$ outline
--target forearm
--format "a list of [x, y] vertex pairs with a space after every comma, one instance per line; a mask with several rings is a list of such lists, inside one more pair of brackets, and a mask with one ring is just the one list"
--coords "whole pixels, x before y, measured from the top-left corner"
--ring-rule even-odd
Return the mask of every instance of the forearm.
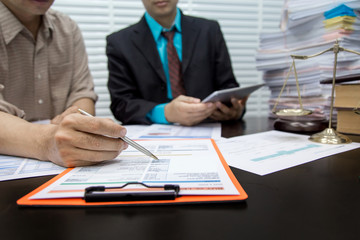
[[82, 109], [91, 114], [91, 115], [95, 115], [95, 105], [93, 100], [88, 98], [83, 98], [76, 100], [72, 105]]
[[157, 104], [153, 102], [144, 100], [144, 99], [125, 98], [121, 96], [113, 96], [112, 99], [111, 110], [115, 118], [120, 121], [124, 124], [150, 124], [152, 123], [146, 116]]
[[37, 159], [46, 160], [48, 154], [47, 152], [49, 148], [47, 145], [50, 141], [49, 137], [56, 127], [51, 124], [38, 124], [30, 123], [24, 120], [6, 113], [0, 112], [0, 117], [2, 125], [0, 129], [0, 154], [4, 154], [11, 155], [34, 158]]

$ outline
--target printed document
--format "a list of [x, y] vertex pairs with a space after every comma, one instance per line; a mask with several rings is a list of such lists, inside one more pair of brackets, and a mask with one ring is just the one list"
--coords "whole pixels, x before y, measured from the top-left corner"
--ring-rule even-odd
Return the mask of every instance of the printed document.
[[59, 166], [52, 163], [53, 162], [35, 160], [33, 159], [16, 157], [4, 155], [0, 155], [0, 181], [24, 178], [34, 177], [48, 175], [53, 175], [61, 173], [65, 168]]
[[333, 145], [316, 143], [308, 140], [309, 136], [282, 132], [273, 130], [271, 131], [219, 140], [216, 142], [225, 159], [230, 166], [260, 175], [264, 175], [312, 161], [325, 157], [358, 148], [360, 147], [360, 143]]
[[233, 184], [222, 163], [215, 147], [216, 144], [209, 139], [152, 139], [150, 140], [141, 140], [137, 142], [148, 149], [157, 156], [160, 160], [155, 160], [141, 153], [130, 146], [127, 150], [123, 151], [115, 160], [105, 162], [94, 166], [78, 167], [73, 169], [46, 188], [33, 196], [31, 199], [45, 199], [77, 197], [83, 197], [85, 188], [91, 186], [96, 186], [117, 187], [129, 182], [140, 182], [150, 185], [178, 184], [180, 187], [179, 195], [238, 195], [239, 193]]
[[[136, 134], [130, 134], [136, 139], [145, 138], [149, 138], [153, 139], [158, 138], [158, 139], [163, 138], [211, 138], [216, 139], [221, 138], [221, 123], [203, 123], [195, 126], [182, 126], [173, 124], [169, 125], [163, 124], [153, 124], [144, 128]], [[134, 129], [129, 128], [130, 132]], [[127, 127], [126, 125], [123, 127]]]

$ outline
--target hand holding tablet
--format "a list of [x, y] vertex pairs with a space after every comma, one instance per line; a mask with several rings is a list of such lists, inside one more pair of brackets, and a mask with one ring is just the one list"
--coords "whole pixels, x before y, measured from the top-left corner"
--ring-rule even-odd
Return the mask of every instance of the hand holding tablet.
[[254, 85], [246, 87], [238, 87], [226, 89], [215, 91], [203, 100], [202, 101], [203, 103], [210, 102], [215, 102], [219, 101], [223, 103], [230, 103], [232, 98], [240, 99], [244, 98], [249, 95], [253, 92], [265, 85], [266, 84], [256, 84], [258, 85]]

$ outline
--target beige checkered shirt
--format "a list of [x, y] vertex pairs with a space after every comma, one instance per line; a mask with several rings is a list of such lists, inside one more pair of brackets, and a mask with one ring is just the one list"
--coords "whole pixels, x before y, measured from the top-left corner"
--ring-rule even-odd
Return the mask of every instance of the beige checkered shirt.
[[83, 39], [80, 31], [76, 23], [65, 15], [51, 9], [43, 16], [43, 22], [35, 41], [32, 35], [0, 1], [0, 110], [24, 118], [29, 121], [45, 119], [50, 119], [61, 113], [75, 101], [81, 98], [89, 98], [96, 101], [97, 97], [94, 91], [94, 87], [93, 80], [88, 67], [88, 61]]

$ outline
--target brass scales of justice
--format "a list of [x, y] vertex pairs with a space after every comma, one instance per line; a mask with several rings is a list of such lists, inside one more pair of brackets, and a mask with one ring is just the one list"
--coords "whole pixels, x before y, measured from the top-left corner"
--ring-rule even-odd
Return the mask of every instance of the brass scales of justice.
[[[333, 77], [332, 82], [331, 101], [330, 114], [328, 128], [326, 128], [322, 131], [318, 133], [311, 135], [308, 139], [314, 142], [328, 144], [342, 144], [351, 143], [351, 139], [344, 135], [339, 133], [334, 129], [332, 127], [333, 106], [334, 102], [334, 93], [336, 76], [337, 60], [337, 56], [340, 51], [344, 51], [360, 55], [360, 53], [358, 52], [340, 47], [337, 40], [336, 40], [333, 47], [318, 53], [311, 55], [307, 56], [297, 55], [290, 55], [292, 59], [292, 65], [291, 65], [281, 90], [278, 97], [272, 110], [273, 113], [280, 117], [295, 117], [308, 115], [313, 114], [311, 110], [304, 109], [302, 104], [299, 85], [296, 69], [295, 63], [295, 59], [305, 60], [311, 58], [316, 57], [330, 51], [334, 51], [334, 58]], [[294, 74], [296, 82], [297, 91], [300, 108], [298, 109], [292, 108], [277, 110], [276, 108], [282, 93], [286, 85], [292, 69], [294, 70]], [[360, 102], [359, 105], [352, 110], [356, 113], [360, 115]]]

